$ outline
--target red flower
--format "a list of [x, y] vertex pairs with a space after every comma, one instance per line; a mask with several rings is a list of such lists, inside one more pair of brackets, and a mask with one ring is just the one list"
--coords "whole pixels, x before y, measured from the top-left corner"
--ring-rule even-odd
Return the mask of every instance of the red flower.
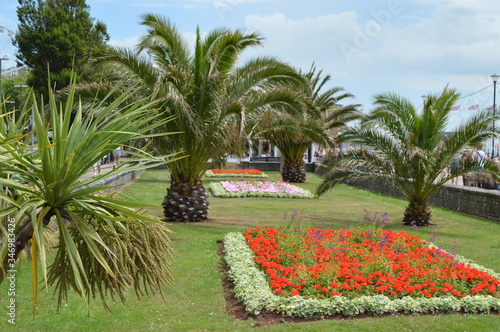
[[348, 291], [352, 288], [348, 285], [349, 284], [344, 283], [343, 284], [342, 282], [341, 287]]
[[429, 248], [426, 243], [404, 232], [397, 233], [389, 230], [377, 231], [364, 231], [353, 229], [330, 230], [310, 228], [306, 230], [293, 229], [283, 230], [269, 227], [263, 228], [256, 227], [245, 232], [245, 239], [255, 255], [254, 260], [260, 264], [270, 280], [270, 286], [276, 294], [312, 296], [318, 295], [318, 291], [328, 296], [338, 296], [342, 294], [331, 290], [341, 288], [345, 296], [355, 297], [360, 295], [383, 294], [395, 297], [412, 296], [432, 297], [450, 294], [459, 297], [476, 294], [490, 294], [497, 297], [500, 281], [487, 274], [466, 264], [456, 262], [454, 257], [436, 248]]
[[258, 175], [262, 175], [262, 173], [260, 170], [254, 169], [212, 169], [212, 172], [216, 174], [245, 174]]

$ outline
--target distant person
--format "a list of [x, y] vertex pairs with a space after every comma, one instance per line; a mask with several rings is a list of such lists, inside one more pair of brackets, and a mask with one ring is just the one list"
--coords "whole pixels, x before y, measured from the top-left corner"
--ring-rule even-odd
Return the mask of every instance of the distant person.
[[119, 161], [122, 156], [122, 151], [123, 151], [121, 146], [119, 146], [113, 151], [114, 163], [113, 169], [119, 166]]
[[473, 152], [472, 157], [473, 160], [479, 163], [480, 167], [483, 167], [487, 159], [486, 153], [484, 151], [483, 152], [481, 147], [478, 147], [476, 151]]
[[[472, 159], [472, 155], [470, 151], [466, 151], [462, 154], [461, 159], [461, 164], [462, 169], [470, 169], [471, 167]], [[475, 175], [473, 174], [467, 173], [469, 174], [463, 174], [463, 185], [466, 186], [476, 186]]]
[[[462, 165], [461, 161], [462, 157], [460, 154], [456, 154], [453, 159], [450, 165], [449, 169], [450, 175], [455, 175], [459, 173], [462, 167]], [[456, 176], [451, 179], [451, 183], [454, 184], [458, 184], [458, 177]]]
[[[477, 163], [476, 167], [480, 168], [484, 168], [484, 164], [487, 160], [488, 158], [485, 152], [483, 151], [481, 146], [479, 146], [476, 151], [475, 150], [472, 154], [472, 158], [475, 163]], [[485, 182], [487, 181], [487, 177], [483, 174], [476, 174], [476, 186], [480, 188], [487, 186]]]
[[92, 167], [94, 175], [100, 174], [101, 173], [101, 169], [102, 159], [100, 159], [94, 163], [93, 167]]
[[[484, 189], [495, 189], [500, 190], [500, 181], [496, 179], [493, 175], [489, 174], [488, 174], [485, 180], [486, 180], [483, 186]], [[500, 166], [500, 162], [498, 158], [499, 157], [491, 159], [492, 162], [498, 167]]]

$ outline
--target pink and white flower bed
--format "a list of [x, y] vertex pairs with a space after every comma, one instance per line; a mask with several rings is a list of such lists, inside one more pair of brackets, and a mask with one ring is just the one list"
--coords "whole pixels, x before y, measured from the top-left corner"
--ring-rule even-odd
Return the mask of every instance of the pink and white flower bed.
[[211, 183], [209, 186], [214, 196], [226, 198], [241, 197], [263, 197], [286, 198], [314, 198], [314, 195], [309, 191], [290, 184], [287, 182], [281, 181], [277, 182], [261, 181], [222, 181], [219, 183]]
[[259, 170], [255, 169], [212, 169], [205, 172], [205, 177], [212, 178], [256, 178], [267, 179], [268, 175], [265, 174]]

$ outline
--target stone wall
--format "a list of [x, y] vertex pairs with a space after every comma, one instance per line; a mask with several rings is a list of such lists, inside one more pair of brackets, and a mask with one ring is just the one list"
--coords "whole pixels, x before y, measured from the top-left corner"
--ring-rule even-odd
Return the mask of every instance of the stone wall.
[[122, 190], [126, 186], [139, 177], [143, 170], [137, 170], [135, 171], [128, 171], [123, 173], [117, 174], [111, 177], [100, 180], [91, 184], [93, 186], [115, 186], [110, 191], [118, 190]]
[[[446, 184], [437, 191], [433, 195], [429, 201], [429, 204], [440, 207], [500, 222], [500, 190], [489, 190], [473, 187]], [[404, 198], [401, 193], [394, 188], [391, 184], [382, 181], [378, 181], [373, 179], [367, 180], [358, 180], [348, 185], [363, 189], [368, 190], [395, 197]]]
[[[264, 172], [267, 171], [274, 171], [279, 172], [280, 170], [280, 162], [261, 162], [241, 161], [240, 164], [241, 168], [246, 169], [256, 169]], [[306, 171], [309, 172], [315, 172], [317, 165], [314, 163], [306, 163]]]

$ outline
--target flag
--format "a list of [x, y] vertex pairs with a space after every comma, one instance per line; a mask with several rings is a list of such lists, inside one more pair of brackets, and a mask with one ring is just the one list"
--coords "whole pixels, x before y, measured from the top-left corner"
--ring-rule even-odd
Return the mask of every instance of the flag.
[[468, 110], [477, 110], [479, 107], [477, 103], [476, 105], [475, 105], [468, 107]]
[[[493, 110], [494, 108], [493, 104], [492, 106], [485, 108], [488, 110]], [[498, 109], [498, 107], [495, 108]]]
[[453, 105], [452, 110], [460, 110], [460, 105], [456, 106], [454, 106]]

